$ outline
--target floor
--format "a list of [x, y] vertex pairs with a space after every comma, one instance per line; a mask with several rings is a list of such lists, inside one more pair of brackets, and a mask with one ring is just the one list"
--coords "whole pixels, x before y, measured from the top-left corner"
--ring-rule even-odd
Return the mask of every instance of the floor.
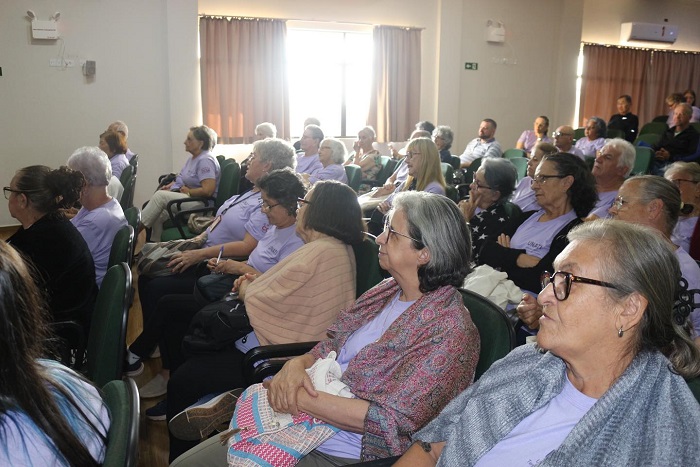
[[[167, 426], [165, 421], [153, 421], [145, 418], [145, 410], [153, 406], [165, 397], [153, 399], [141, 399], [141, 409], [139, 455], [139, 465], [146, 467], [163, 467], [168, 465], [168, 454], [169, 444]], [[130, 344], [140, 333], [143, 325], [140, 302], [137, 291], [129, 315], [127, 330], [127, 343]], [[145, 372], [134, 378], [138, 387], [145, 385], [161, 368], [161, 358], [156, 358], [145, 361]], [[145, 240], [145, 232], [137, 239], [136, 252], [140, 250]], [[138, 287], [138, 272], [133, 268], [133, 278], [134, 288]]]

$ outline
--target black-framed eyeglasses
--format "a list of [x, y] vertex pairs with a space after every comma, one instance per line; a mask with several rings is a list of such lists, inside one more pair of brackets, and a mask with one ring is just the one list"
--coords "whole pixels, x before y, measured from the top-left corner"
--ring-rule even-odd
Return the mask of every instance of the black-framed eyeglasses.
[[700, 183], [699, 181], [697, 181], [689, 179], [674, 179], [670, 180], [673, 184], [674, 183], [679, 189], [681, 185], [681, 182], [685, 182], [695, 184]]
[[261, 210], [266, 211], [268, 211], [275, 207], [280, 205], [280, 203], [275, 204], [271, 205], [266, 203], [267, 202], [262, 202], [261, 206]]
[[298, 198], [297, 201], [297, 208], [300, 209], [305, 205], [308, 204], [312, 204], [311, 202], [302, 198]]
[[396, 235], [404, 237], [413, 241], [419, 244], [422, 244], [422, 241], [419, 240], [405, 234], [400, 233], [391, 227], [389, 217], [386, 217], [384, 224], [384, 232], [387, 232], [387, 243], [390, 239], [392, 234], [396, 234]]
[[493, 190], [493, 188], [489, 186], [485, 185], [481, 185], [476, 178], [476, 175], [474, 175], [471, 183], [475, 185], [477, 189], [484, 189]]
[[12, 189], [11, 187], [3, 187], [3, 192], [6, 199], [8, 201], [12, 193], [18, 193], [16, 194], [25, 193], [24, 191]]
[[568, 176], [569, 175], [544, 175], [540, 174], [542, 175], [536, 175], [531, 181], [531, 185], [532, 185], [536, 182], [541, 185], [544, 185], [547, 181], [548, 179], [553, 178], [562, 179]]
[[616, 285], [606, 282], [573, 275], [570, 272], [558, 271], [552, 274], [546, 270], [542, 275], [540, 280], [543, 291], [549, 284], [552, 284], [555, 298], [559, 301], [565, 301], [569, 296], [572, 283], [577, 282], [592, 285], [600, 286], [615, 289], [619, 289]]

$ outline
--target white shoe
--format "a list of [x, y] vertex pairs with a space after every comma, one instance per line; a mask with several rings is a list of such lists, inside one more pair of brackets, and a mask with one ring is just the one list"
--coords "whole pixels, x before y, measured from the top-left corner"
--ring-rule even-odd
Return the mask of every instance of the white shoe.
[[167, 382], [165, 378], [159, 373], [152, 379], [141, 388], [139, 390], [139, 394], [141, 398], [154, 398], [159, 397], [167, 393]]

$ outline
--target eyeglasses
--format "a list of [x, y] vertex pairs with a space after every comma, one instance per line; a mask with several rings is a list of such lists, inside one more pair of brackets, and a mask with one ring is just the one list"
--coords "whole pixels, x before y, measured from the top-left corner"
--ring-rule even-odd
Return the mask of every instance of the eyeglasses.
[[493, 190], [493, 188], [489, 186], [485, 185], [481, 185], [477, 180], [475, 176], [474, 176], [472, 180], [471, 184], [475, 185], [477, 189], [484, 189]]
[[300, 209], [305, 205], [309, 204], [313, 204], [311, 202], [306, 200], [302, 198], [298, 198], [297, 201], [297, 208]]
[[388, 217], [385, 219], [384, 228], [383, 232], [387, 232], [387, 243], [390, 239], [392, 234], [395, 234], [409, 239], [417, 243], [422, 245], [422, 241], [416, 239], [407, 235], [398, 232], [390, 226], [390, 220]]
[[266, 203], [267, 202], [262, 202], [261, 206], [261, 210], [264, 211], [269, 211], [273, 208], [280, 205], [280, 203], [275, 204], [271, 205]]
[[681, 182], [686, 182], [696, 184], [700, 182], [688, 179], [672, 179], [674, 180], [669, 180], [673, 183], [679, 188], [681, 187]]
[[555, 298], [559, 301], [565, 301], [569, 296], [573, 282], [577, 282], [592, 285], [600, 286], [615, 289], [619, 288], [615, 285], [607, 282], [576, 276], [568, 272], [558, 271], [553, 274], [549, 272], [545, 271], [542, 275], [540, 280], [543, 291], [549, 284], [552, 284]]
[[407, 151], [406, 156], [406, 160], [410, 160], [414, 157], [416, 156], [420, 156], [422, 154], [418, 152], [413, 152]]
[[564, 136], [568, 136], [573, 137], [574, 135], [569, 133], [565, 133], [557, 131], [555, 131], [552, 133], [552, 137], [557, 138], [555, 137]]
[[23, 191], [19, 190], [15, 190], [9, 187], [3, 187], [4, 197], [5, 195], [6, 200], [10, 200], [9, 199], [12, 193], [26, 193]]
[[626, 204], [631, 202], [630, 200], [626, 200], [621, 196], [617, 196], [614, 201], [612, 205], [612, 208], [619, 210]]
[[531, 180], [531, 184], [532, 186], [535, 182], [541, 185], [542, 185], [546, 184], [547, 180], [551, 178], [555, 178], [562, 179], [568, 176], [569, 175], [537, 175]]

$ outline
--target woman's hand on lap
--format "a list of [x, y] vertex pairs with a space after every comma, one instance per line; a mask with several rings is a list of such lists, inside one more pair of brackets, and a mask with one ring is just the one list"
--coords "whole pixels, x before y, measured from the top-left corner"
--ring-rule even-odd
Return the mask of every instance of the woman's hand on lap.
[[304, 388], [310, 397], [317, 397], [318, 394], [313, 387], [313, 383], [305, 370], [309, 361], [313, 362], [313, 356], [307, 354], [288, 361], [272, 380], [264, 382], [264, 386], [268, 389], [268, 400], [272, 408], [277, 412], [297, 415], [299, 410], [297, 396], [299, 389]]

